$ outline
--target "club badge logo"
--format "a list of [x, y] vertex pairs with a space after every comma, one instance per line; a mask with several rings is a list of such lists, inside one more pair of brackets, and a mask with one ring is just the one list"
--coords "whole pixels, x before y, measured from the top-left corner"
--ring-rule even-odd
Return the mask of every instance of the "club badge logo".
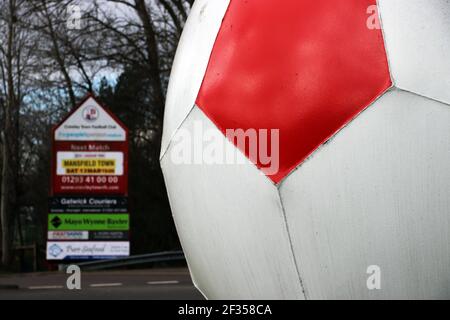
[[89, 122], [95, 122], [99, 117], [99, 110], [94, 106], [87, 106], [87, 107], [83, 109], [83, 114], [82, 112], [83, 119]]

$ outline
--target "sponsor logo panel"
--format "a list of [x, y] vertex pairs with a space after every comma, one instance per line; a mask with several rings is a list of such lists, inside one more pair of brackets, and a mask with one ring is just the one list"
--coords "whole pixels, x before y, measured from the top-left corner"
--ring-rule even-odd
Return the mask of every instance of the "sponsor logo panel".
[[128, 213], [128, 197], [98, 196], [91, 197], [87, 196], [81, 197], [73, 196], [75, 197], [53, 197], [49, 199], [49, 203], [50, 213]]
[[47, 260], [59, 260], [96, 259], [129, 256], [130, 250], [130, 242], [57, 242], [49, 241], [47, 244]]
[[69, 240], [89, 240], [89, 232], [87, 231], [49, 231], [48, 234], [48, 240], [60, 240], [64, 241]]
[[129, 232], [125, 231], [93, 231], [89, 233], [89, 240], [94, 241], [111, 241], [128, 240], [129, 238]]
[[129, 214], [116, 214], [112, 215], [102, 214], [49, 214], [48, 219], [48, 230], [51, 231], [129, 231]]
[[129, 232], [125, 231], [48, 231], [48, 240], [53, 241], [82, 241], [86, 240], [95, 241], [125, 241], [129, 240]]

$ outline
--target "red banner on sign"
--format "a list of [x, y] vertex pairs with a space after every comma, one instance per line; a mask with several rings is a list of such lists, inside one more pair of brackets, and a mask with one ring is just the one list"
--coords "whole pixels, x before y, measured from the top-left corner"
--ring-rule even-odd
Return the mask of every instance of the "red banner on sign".
[[121, 195], [126, 196], [128, 192], [128, 129], [108, 109], [102, 106], [93, 96], [89, 96], [58, 125], [53, 129], [52, 176], [52, 184], [51, 195]]

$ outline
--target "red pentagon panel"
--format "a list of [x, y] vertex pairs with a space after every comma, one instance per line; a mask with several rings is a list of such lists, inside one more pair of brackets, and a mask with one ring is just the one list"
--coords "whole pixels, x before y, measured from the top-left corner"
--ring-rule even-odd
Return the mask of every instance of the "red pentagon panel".
[[[319, 0], [231, 0], [229, 7], [218, 35], [196, 103], [225, 135], [226, 129], [279, 129], [279, 171], [274, 174], [268, 173], [260, 160], [251, 160], [277, 184], [340, 129], [355, 117], [392, 85], [381, 29], [368, 29], [368, 8], [376, 4], [376, 0], [349, 0], [341, 1]], [[248, 144], [242, 151], [249, 157]]]

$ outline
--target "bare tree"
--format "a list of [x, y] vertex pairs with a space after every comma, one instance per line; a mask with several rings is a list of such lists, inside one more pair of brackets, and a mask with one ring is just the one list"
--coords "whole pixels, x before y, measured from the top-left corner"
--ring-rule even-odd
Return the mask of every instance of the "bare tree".
[[[177, 44], [193, 1], [176, 0], [107, 0], [108, 3], [116, 5], [117, 9], [112, 12], [104, 5], [104, 1], [95, 1], [96, 9], [90, 19], [98, 30], [102, 30], [109, 38], [108, 45], [103, 51], [108, 53], [107, 57], [110, 62], [119, 64], [125, 68], [142, 69], [146, 75], [145, 83], [149, 86], [148, 105], [148, 111], [150, 115], [143, 131], [131, 132], [141, 139], [146, 139], [153, 151], [152, 160], [153, 165], [157, 166], [161, 143], [164, 111], [166, 91], [171, 67]], [[116, 11], [127, 12], [128, 14], [118, 15]]]
[[38, 38], [26, 28], [29, 18], [28, 2], [24, 0], [0, 0], [0, 10], [0, 74], [2, 86], [0, 92], [0, 100], [2, 101], [1, 152], [2, 162], [1, 177], [0, 211], [2, 238], [2, 262], [3, 266], [9, 266], [11, 259], [11, 253], [14, 234], [14, 224], [17, 218], [16, 214], [18, 207], [18, 195], [20, 158], [20, 111], [27, 89], [30, 85], [31, 65], [37, 60], [34, 55]]
[[5, 15], [2, 17], [5, 24], [5, 38], [2, 42], [2, 72], [4, 87], [5, 100], [3, 117], [2, 144], [2, 167], [1, 202], [0, 213], [2, 225], [2, 264], [8, 267], [11, 257], [11, 216], [16, 204], [16, 189], [17, 165], [18, 155], [17, 151], [18, 123], [19, 110], [18, 103], [18, 94], [16, 86], [20, 80], [14, 76], [15, 68], [14, 62], [18, 62], [18, 58], [14, 56], [17, 51], [15, 47], [15, 43], [17, 36], [17, 22], [18, 4], [16, 0], [10, 0], [7, 2], [2, 3], [2, 11]]
[[[41, 81], [46, 81], [48, 86], [55, 86], [56, 82], [64, 84], [61, 86], [67, 93], [69, 103], [72, 108], [76, 106], [77, 98], [76, 90], [82, 87], [83, 91], [93, 91], [92, 74], [91, 76], [85, 62], [91, 60], [86, 56], [89, 51], [86, 42], [95, 43], [90, 37], [85, 30], [79, 30], [72, 32], [67, 27], [67, 8], [74, 3], [74, 0], [63, 0], [61, 1], [49, 0], [30, 1], [29, 5], [32, 12], [32, 18], [30, 22], [30, 28], [38, 32], [41, 41], [41, 45], [37, 54], [40, 56], [37, 67]], [[74, 73], [81, 75], [81, 82], [74, 78]], [[45, 69], [47, 76], [41, 77]]]

